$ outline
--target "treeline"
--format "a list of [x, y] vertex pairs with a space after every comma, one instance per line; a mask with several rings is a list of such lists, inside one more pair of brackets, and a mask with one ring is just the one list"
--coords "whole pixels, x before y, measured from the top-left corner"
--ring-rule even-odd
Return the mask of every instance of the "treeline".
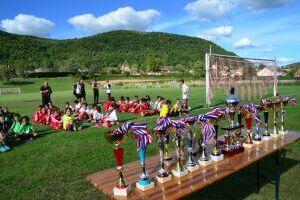
[[159, 70], [159, 66], [173, 66], [185, 71], [192, 68], [196, 68], [201, 65], [204, 66], [204, 54], [208, 52], [211, 44], [214, 53], [235, 55], [234, 54], [209, 41], [198, 38], [172, 34], [156, 32], [117, 31], [110, 32], [79, 39], [57, 40], [12, 34], [0, 31], [0, 64], [13, 67], [20, 75], [29, 70], [33, 70], [38, 68], [47, 71], [74, 72], [81, 70], [87, 70], [94, 73], [103, 71], [106, 68], [120, 67], [124, 63], [138, 70], [147, 71], [154, 71]]

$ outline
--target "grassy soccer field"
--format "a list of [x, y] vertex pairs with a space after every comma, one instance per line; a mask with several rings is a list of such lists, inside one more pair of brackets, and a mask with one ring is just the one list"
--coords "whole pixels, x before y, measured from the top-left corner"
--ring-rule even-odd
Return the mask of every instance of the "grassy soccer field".
[[[69, 134], [63, 131], [55, 131], [45, 127], [37, 127], [42, 136], [33, 142], [16, 142], [11, 145], [14, 149], [9, 152], [0, 154], [0, 199], [100, 199], [105, 197], [98, 190], [86, 181], [86, 176], [92, 173], [116, 166], [112, 151], [112, 146], [106, 142], [104, 135], [105, 129], [90, 127], [78, 132]], [[255, 194], [256, 189], [255, 166], [251, 166], [196, 193], [192, 194], [186, 199], [274, 199], [274, 186], [265, 179], [261, 179], [261, 190], [259, 194]], [[300, 141], [291, 145], [284, 149], [285, 156], [282, 160], [281, 166], [282, 172], [280, 188], [280, 199], [298, 199], [300, 195], [299, 187], [300, 159]], [[40, 103], [40, 96], [38, 92], [41, 80], [33, 79], [20, 84], [4, 85], [6, 87], [20, 87], [24, 93], [4, 95], [0, 96], [0, 105], [9, 107], [11, 111], [19, 112], [23, 115], [31, 115]], [[113, 90], [113, 95], [117, 98], [122, 95], [131, 97], [135, 95], [144, 96], [148, 94], [154, 99], [158, 94], [173, 101], [181, 96], [181, 89], [164, 89], [135, 89]], [[66, 100], [72, 102], [72, 79], [52, 79], [48, 80], [54, 92], [51, 98], [56, 106], [63, 107]], [[203, 113], [208, 110], [202, 108], [205, 102], [205, 88], [191, 88], [191, 99], [192, 115]], [[288, 106], [286, 127], [290, 130], [300, 130], [300, 106], [294, 107]], [[148, 122], [151, 128], [155, 125], [155, 116], [141, 118], [140, 116], [131, 114], [120, 114], [121, 121]], [[138, 159], [134, 141], [130, 137], [124, 145], [126, 150], [125, 163]], [[300, 98], [300, 86], [279, 87], [280, 94]], [[275, 173], [272, 158], [267, 158], [261, 162], [261, 172], [270, 176]], [[155, 142], [148, 148], [148, 155], [158, 154]], [[91, 104], [92, 98], [91, 90], [88, 90], [88, 100]], [[103, 101], [104, 93], [100, 93], [100, 100]], [[218, 101], [222, 100], [221, 93], [217, 97]], [[199, 126], [196, 133], [199, 138]]]

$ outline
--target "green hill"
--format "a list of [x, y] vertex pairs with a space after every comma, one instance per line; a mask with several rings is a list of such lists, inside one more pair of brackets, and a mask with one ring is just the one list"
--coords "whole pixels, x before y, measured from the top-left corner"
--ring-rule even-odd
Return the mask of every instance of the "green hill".
[[199, 38], [173, 34], [157, 32], [148, 32], [126, 31], [114, 31], [88, 37], [77, 39], [58, 40], [11, 34], [0, 30], [0, 64], [8, 65], [16, 67], [20, 69], [32, 69], [36, 67], [45, 67], [55, 71], [68, 71], [68, 66], [72, 65], [89, 68], [92, 66], [97, 69], [105, 67], [114, 67], [119, 66], [126, 61], [128, 64], [143, 68], [147, 59], [158, 59], [161, 65], [170, 65], [174, 66], [178, 64], [187, 65], [197, 61], [204, 61], [204, 54], [209, 51], [209, 47], [211, 44], [214, 53], [235, 55], [234, 54], [209, 41]]

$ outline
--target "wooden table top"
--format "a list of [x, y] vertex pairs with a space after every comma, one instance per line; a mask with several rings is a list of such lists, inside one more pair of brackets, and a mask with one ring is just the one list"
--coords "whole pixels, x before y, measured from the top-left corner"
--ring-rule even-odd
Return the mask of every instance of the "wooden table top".
[[[290, 132], [289, 134], [270, 141], [266, 141], [252, 148], [245, 148], [244, 152], [229, 157], [225, 157], [224, 160], [217, 162], [205, 167], [200, 166], [199, 170], [193, 172], [189, 172], [186, 176], [179, 178], [172, 176], [172, 180], [163, 184], [160, 183], [155, 180], [155, 187], [152, 189], [144, 192], [136, 188], [135, 183], [139, 180], [139, 176], [141, 173], [141, 169], [139, 161], [132, 162], [124, 165], [124, 176], [127, 182], [131, 184], [132, 190], [128, 196], [128, 197], [113, 196], [113, 188], [117, 182], [118, 176], [115, 168], [109, 169], [89, 175], [86, 179], [90, 182], [108, 197], [112, 199], [179, 199], [203, 188], [227, 176], [236, 172], [261, 159], [283, 148], [289, 144], [300, 139], [300, 132]], [[151, 178], [155, 178], [156, 175], [160, 166], [159, 160], [159, 156], [147, 157], [147, 164], [146, 168]], [[169, 166], [169, 171], [171, 174], [170, 169], [173, 166]], [[174, 152], [172, 152], [173, 156]]]

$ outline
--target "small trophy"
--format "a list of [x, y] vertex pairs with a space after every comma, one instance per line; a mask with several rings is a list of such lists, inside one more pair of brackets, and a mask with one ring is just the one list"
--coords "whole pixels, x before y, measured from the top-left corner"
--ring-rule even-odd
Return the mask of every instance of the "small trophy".
[[165, 136], [165, 132], [159, 131], [157, 132], [156, 133], [157, 141], [159, 145], [160, 164], [160, 168], [158, 174], [157, 173], [156, 177], [158, 181], [158, 182], [163, 183], [171, 180], [172, 178], [172, 177], [169, 173], [165, 168], [165, 158], [164, 160], [165, 152], [165, 143], [166, 139]]
[[246, 112], [245, 116], [245, 120], [247, 132], [247, 136], [246, 140], [243, 144], [244, 147], [249, 148], [253, 147], [254, 145], [253, 141], [252, 140], [252, 117], [250, 111], [246, 110], [245, 112]]
[[199, 165], [196, 162], [193, 154], [193, 150], [195, 145], [195, 134], [193, 130], [193, 126], [195, 123], [197, 119], [197, 117], [191, 117], [187, 119], [184, 119], [185, 124], [186, 122], [187, 132], [187, 138], [188, 148], [187, 153], [188, 151], [188, 157], [186, 163], [186, 164], [188, 171], [192, 172], [197, 170], [199, 169]]
[[280, 134], [284, 135], [288, 133], [287, 129], [286, 131], [284, 127], [285, 112], [286, 114], [285, 106], [289, 103], [294, 106], [295, 104], [296, 106], [296, 100], [295, 98], [287, 97], [281, 97], [279, 98], [280, 104], [280, 124], [281, 126], [279, 132], [278, 130], [279, 134]]
[[154, 182], [150, 179], [149, 175], [146, 171], [146, 153], [147, 145], [149, 145], [150, 144], [152, 139], [147, 129], [147, 124], [143, 124], [133, 123], [130, 127], [134, 136], [136, 139], [136, 144], [138, 152], [139, 157], [141, 162], [142, 169], [142, 173], [140, 176], [140, 180], [136, 183], [136, 187], [141, 190], [144, 191], [154, 188]]
[[214, 145], [214, 147], [212, 153], [210, 154], [211, 160], [216, 162], [219, 161], [223, 160], [224, 158], [224, 156], [219, 148], [218, 141], [218, 132], [219, 126], [216, 120], [215, 120], [213, 125], [215, 130]]
[[181, 131], [177, 130], [176, 129], [174, 140], [176, 148], [177, 157], [177, 161], [175, 169], [172, 170], [173, 175], [177, 177], [181, 177], [187, 175], [188, 173], [188, 171], [184, 165], [181, 158], [182, 157], [181, 153], [183, 152], [181, 150], [182, 146], [182, 142], [183, 136]]
[[114, 131], [108, 131], [105, 136], [108, 141], [109, 142], [114, 145], [114, 151], [113, 149], [115, 160], [116, 158], [117, 165], [117, 169], [119, 176], [118, 182], [113, 189], [113, 191], [114, 195], [119, 196], [127, 196], [129, 193], [131, 189], [131, 185], [126, 182], [123, 175], [123, 164], [124, 154], [124, 150], [121, 146], [122, 143], [126, 140], [126, 136], [125, 133], [118, 132], [117, 130], [112, 130]]
[[264, 128], [265, 128], [262, 139], [265, 141], [267, 141], [272, 140], [272, 136], [270, 135], [269, 128], [269, 111], [271, 100], [267, 99], [262, 99], [261, 102], [262, 107], [263, 105], [264, 112], [263, 110], [264, 120]]
[[203, 147], [202, 148], [202, 152], [198, 161], [201, 166], [206, 166], [212, 164], [212, 160], [208, 157], [206, 150], [206, 143], [210, 141], [212, 139], [209, 137], [214, 136], [211, 138], [214, 138], [216, 133], [214, 127], [207, 127], [210, 126], [214, 126], [209, 123], [211, 122], [206, 121], [202, 127], [201, 132], [202, 130], [202, 139], [199, 139], [199, 146]]
[[255, 116], [256, 125], [255, 130], [255, 134], [253, 138], [253, 143], [258, 144], [262, 143], [262, 138], [260, 134], [261, 121], [260, 116], [260, 112], [262, 109], [263, 108], [257, 105], [252, 104]]

